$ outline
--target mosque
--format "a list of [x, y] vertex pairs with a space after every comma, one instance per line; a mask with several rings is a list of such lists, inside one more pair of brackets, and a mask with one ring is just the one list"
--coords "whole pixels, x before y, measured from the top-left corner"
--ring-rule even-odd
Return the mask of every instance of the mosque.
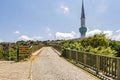
[[82, 0], [82, 4], [81, 17], [81, 27], [79, 29], [80, 35], [81, 33], [81, 38], [84, 38], [86, 36], [87, 28], [85, 25], [85, 16], [84, 5], [84, 1]]

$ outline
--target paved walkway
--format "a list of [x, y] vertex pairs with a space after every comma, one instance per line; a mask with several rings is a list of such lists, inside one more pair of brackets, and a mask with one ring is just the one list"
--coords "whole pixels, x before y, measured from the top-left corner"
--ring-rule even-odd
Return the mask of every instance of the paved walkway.
[[42, 52], [41, 52], [39, 57], [35, 60], [33, 61], [32, 66], [32, 74], [31, 76], [32, 80], [98, 80], [97, 78], [86, 72], [81, 69], [80, 69], [68, 62], [57, 55], [52, 49], [53, 48], [47, 47], [45, 47]]

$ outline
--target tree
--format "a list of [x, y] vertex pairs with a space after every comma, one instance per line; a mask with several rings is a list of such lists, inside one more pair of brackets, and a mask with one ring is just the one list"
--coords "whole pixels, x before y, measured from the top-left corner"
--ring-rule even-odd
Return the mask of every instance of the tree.
[[87, 52], [92, 52], [96, 54], [99, 54], [111, 56], [115, 56], [116, 51], [115, 50], [111, 48], [110, 44], [110, 40], [107, 38], [105, 34], [101, 33], [100, 34], [96, 34], [93, 36], [88, 37], [79, 39], [77, 40], [64, 40], [60, 41], [60, 45], [64, 46], [66, 48], [74, 49]]
[[96, 48], [100, 46], [108, 47], [110, 42], [111, 41], [107, 38], [105, 34], [101, 33], [100, 34], [96, 34], [93, 36], [92, 36], [85, 38], [81, 39], [81, 45], [85, 47], [92, 46], [90, 47]]
[[120, 41], [111, 40], [109, 46], [110, 44], [111, 48], [117, 51], [116, 54], [117, 57], [120, 57]]

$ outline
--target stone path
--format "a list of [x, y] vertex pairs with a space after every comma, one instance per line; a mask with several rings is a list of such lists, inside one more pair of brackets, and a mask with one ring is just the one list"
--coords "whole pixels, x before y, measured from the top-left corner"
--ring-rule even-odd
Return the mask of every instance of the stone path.
[[34, 80], [98, 80], [97, 78], [86, 72], [81, 69], [78, 68], [65, 60], [57, 55], [52, 49], [51, 47], [45, 47], [37, 59], [33, 61], [32, 66], [32, 72], [31, 79]]

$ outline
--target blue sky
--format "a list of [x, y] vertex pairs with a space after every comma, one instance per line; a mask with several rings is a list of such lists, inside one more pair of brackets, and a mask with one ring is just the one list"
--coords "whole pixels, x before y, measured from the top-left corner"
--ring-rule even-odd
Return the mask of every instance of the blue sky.
[[[66, 39], [79, 37], [80, 35], [78, 30], [80, 26], [81, 6], [81, 4], [82, 0], [0, 0], [0, 42], [3, 41], [7, 41], [7, 42], [11, 41], [24, 40], [39, 40], [58, 39]], [[120, 40], [120, 17], [120, 13], [119, 9], [120, 5], [119, 6], [120, 1], [118, 0], [84, 0], [86, 19], [86, 27], [88, 27], [88, 29], [87, 36], [102, 32], [106, 33], [108, 37], [113, 39]]]

